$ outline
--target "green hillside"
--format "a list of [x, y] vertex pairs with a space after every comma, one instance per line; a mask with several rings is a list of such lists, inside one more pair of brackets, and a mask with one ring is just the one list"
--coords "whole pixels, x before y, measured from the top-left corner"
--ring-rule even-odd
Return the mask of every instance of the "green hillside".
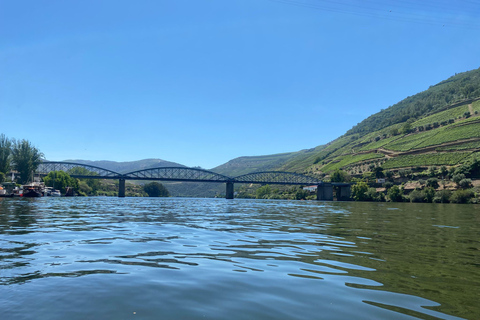
[[480, 150], [480, 68], [456, 75], [431, 87], [427, 90], [405, 99], [391, 107], [369, 117], [355, 126], [344, 135], [326, 145], [316, 149], [308, 154], [298, 155], [285, 162], [278, 170], [302, 172], [312, 174], [327, 175], [337, 169], [342, 169], [353, 175], [359, 175], [379, 165], [386, 169], [394, 169], [445, 165], [446, 166], [456, 166], [477, 155]]
[[349, 135], [359, 133], [363, 134], [376, 131], [398, 123], [402, 123], [409, 120], [413, 121], [444, 110], [453, 106], [458, 103], [475, 99], [480, 97], [480, 68], [478, 69], [458, 74], [429, 88], [429, 89], [409, 97], [386, 109], [367, 118], [351, 129], [345, 134]]

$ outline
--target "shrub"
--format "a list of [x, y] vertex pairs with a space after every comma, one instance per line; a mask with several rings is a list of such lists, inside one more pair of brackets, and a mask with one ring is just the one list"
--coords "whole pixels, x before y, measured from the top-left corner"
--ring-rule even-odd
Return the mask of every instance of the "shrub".
[[394, 185], [388, 190], [387, 195], [390, 201], [395, 202], [401, 202], [403, 201], [402, 196], [402, 192], [400, 188], [398, 186]]
[[454, 192], [453, 193], [449, 200], [453, 203], [468, 203], [469, 200], [474, 197], [474, 192], [471, 190], [458, 190]]
[[460, 188], [464, 189], [468, 189], [473, 187], [472, 180], [470, 179], [462, 179], [458, 184]]
[[143, 190], [147, 193], [149, 197], [169, 197], [169, 192], [161, 183], [155, 182], [151, 182], [149, 183], [144, 185]]
[[459, 185], [460, 181], [464, 179], [465, 179], [465, 174], [461, 173], [457, 173], [452, 176], [452, 180], [458, 185]]
[[438, 203], [449, 203], [449, 200], [452, 194], [453, 193], [449, 190], [444, 190], [446, 189], [438, 191], [435, 193], [435, 197], [433, 198], [433, 202]]
[[439, 186], [438, 179], [436, 178], [429, 178], [426, 183], [427, 188], [428, 187], [431, 187], [435, 189], [437, 189]]
[[366, 193], [368, 190], [368, 186], [366, 182], [358, 182], [358, 183], [352, 186], [352, 198], [356, 201], [366, 201]]
[[418, 190], [416, 189], [412, 191], [409, 196], [410, 200], [410, 202], [423, 202], [425, 198], [425, 194], [422, 190]]
[[433, 202], [433, 200], [435, 196], [435, 189], [432, 187], [426, 187], [424, 191], [424, 196], [425, 196], [424, 200], [429, 203]]

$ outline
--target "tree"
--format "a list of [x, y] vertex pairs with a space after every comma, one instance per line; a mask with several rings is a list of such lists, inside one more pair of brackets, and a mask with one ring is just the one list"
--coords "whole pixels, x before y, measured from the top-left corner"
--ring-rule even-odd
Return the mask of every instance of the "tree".
[[383, 169], [380, 165], [379, 167], [375, 167], [373, 170], [373, 172], [376, 178], [378, 179], [380, 178], [384, 178], [385, 176]]
[[402, 132], [400, 133], [406, 134], [410, 133], [412, 130], [412, 128], [411, 121], [408, 121], [404, 123], [400, 131]]
[[309, 192], [305, 190], [301, 189], [299, 189], [295, 194], [295, 199], [298, 200], [307, 200], [305, 199], [309, 196]]
[[[83, 183], [82, 186], [82, 191], [86, 193], [88, 195], [96, 195], [98, 190], [102, 187], [101, 186], [99, 179], [79, 179], [80, 181], [85, 182], [88, 187], [88, 189]], [[83, 167], [75, 167], [67, 171], [71, 175], [95, 176], [98, 176], [98, 174], [87, 169]]]
[[169, 191], [160, 183], [156, 182], [152, 182], [147, 184], [143, 188], [146, 193], [147, 193], [149, 197], [169, 197]]
[[435, 196], [435, 189], [432, 187], [428, 187], [424, 189], [425, 201], [429, 203], [433, 202], [433, 200]]
[[330, 179], [332, 183], [333, 182], [347, 182], [350, 180], [350, 176], [345, 171], [338, 169], [336, 169], [332, 174]]
[[429, 178], [426, 183], [427, 188], [428, 187], [431, 187], [435, 189], [437, 189], [439, 186], [438, 179], [434, 178]]
[[362, 181], [358, 182], [357, 183], [357, 184], [352, 185], [351, 190], [352, 188], [352, 198], [356, 201], [364, 201], [367, 199], [366, 192], [367, 192], [369, 188], [367, 183]]
[[472, 180], [467, 178], [465, 179], [461, 179], [463, 180], [459, 181], [458, 186], [463, 189], [468, 189], [473, 187]]
[[409, 196], [410, 200], [410, 202], [423, 202], [425, 199], [425, 195], [424, 191], [416, 189], [412, 191]]
[[400, 189], [397, 185], [394, 185], [388, 190], [387, 195], [391, 202], [401, 202], [402, 200], [402, 193]]
[[440, 173], [442, 177], [444, 177], [448, 174], [448, 170], [446, 166], [441, 166], [440, 169]]
[[267, 185], [259, 187], [256, 191], [256, 199], [263, 199], [268, 198], [268, 197], [271, 193], [271, 187], [268, 185]]
[[12, 153], [12, 158], [13, 166], [20, 174], [20, 183], [25, 184], [30, 180], [33, 173], [38, 167], [44, 155], [35, 147], [27, 140], [23, 139], [23, 140], [13, 142]]
[[474, 197], [474, 192], [471, 190], [458, 190], [454, 192], [453, 193], [450, 198], [450, 202], [455, 203], [465, 203], [469, 202], [470, 199]]
[[3, 134], [1, 134], [0, 137], [0, 172], [7, 174], [9, 172], [10, 168], [10, 157], [11, 151], [12, 141], [9, 139]]
[[463, 180], [467, 177], [465, 177], [465, 174], [461, 173], [457, 173], [459, 174], [456, 174], [452, 176], [452, 180], [459, 186], [461, 180]]
[[70, 177], [71, 176], [67, 173], [63, 171], [53, 171], [43, 178], [43, 180], [46, 186], [55, 188], [56, 189], [60, 190], [61, 194], [65, 194], [66, 190], [67, 187], [71, 187], [78, 190], [78, 180], [74, 178]]
[[441, 190], [436, 192], [434, 197], [433, 202], [438, 203], [448, 203], [452, 193], [450, 190], [443, 189]]

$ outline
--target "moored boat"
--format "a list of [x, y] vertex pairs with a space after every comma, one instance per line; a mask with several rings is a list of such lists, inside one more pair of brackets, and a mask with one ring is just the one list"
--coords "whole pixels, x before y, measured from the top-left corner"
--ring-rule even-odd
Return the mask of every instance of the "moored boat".
[[40, 197], [44, 196], [44, 186], [43, 184], [34, 182], [23, 186], [23, 191], [22, 196], [25, 197]]
[[61, 196], [61, 192], [58, 190], [51, 187], [46, 187], [44, 193], [45, 196], [59, 197]]

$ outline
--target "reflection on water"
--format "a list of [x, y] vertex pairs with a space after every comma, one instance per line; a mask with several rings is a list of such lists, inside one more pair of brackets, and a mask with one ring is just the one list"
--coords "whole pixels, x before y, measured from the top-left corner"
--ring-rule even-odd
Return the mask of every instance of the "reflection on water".
[[480, 307], [477, 301], [480, 294], [480, 219], [478, 206], [456, 205], [308, 202], [206, 199], [66, 198], [46, 198], [42, 199], [0, 199], [0, 311], [10, 319], [128, 319], [138, 317], [143, 319], [174, 318], [253, 319], [480, 319]]

